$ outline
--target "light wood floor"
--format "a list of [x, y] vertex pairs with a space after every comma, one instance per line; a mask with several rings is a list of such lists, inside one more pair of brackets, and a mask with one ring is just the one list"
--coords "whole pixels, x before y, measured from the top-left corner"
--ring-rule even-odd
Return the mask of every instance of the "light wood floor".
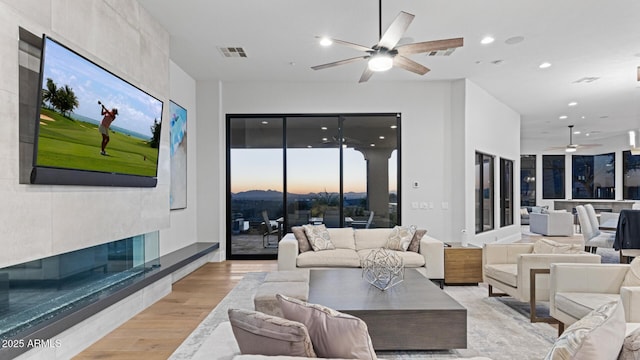
[[274, 271], [278, 268], [276, 261], [228, 261], [217, 263], [209, 263], [174, 284], [172, 292], [79, 354], [75, 359], [167, 359], [196, 327], [239, 281], [247, 272]]

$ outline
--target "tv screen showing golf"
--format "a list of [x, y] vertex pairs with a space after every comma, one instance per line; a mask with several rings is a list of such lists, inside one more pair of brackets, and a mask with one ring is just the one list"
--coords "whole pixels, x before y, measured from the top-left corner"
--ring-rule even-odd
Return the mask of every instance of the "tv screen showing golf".
[[[159, 100], [73, 51], [47, 36], [43, 36], [43, 44], [40, 75], [40, 109], [37, 120], [37, 134], [34, 155], [34, 170], [32, 174], [32, 183], [68, 183], [84, 185], [108, 185], [137, 186], [135, 182], [106, 180], [98, 174], [121, 175], [154, 178], [153, 187], [156, 182], [163, 103]], [[64, 169], [98, 173], [90, 175], [88, 180], [76, 180], [83, 174], [60, 171]]]

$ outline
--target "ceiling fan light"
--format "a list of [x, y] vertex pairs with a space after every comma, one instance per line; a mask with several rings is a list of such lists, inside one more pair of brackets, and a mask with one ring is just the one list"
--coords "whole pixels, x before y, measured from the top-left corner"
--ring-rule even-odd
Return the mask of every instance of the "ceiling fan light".
[[565, 150], [565, 152], [569, 153], [576, 152], [577, 148], [575, 147], [567, 147]]
[[322, 37], [319, 42], [321, 46], [322, 46], [326, 47], [332, 45], [333, 43], [332, 39], [331, 39], [327, 37]]
[[368, 67], [370, 71], [379, 72], [386, 71], [392, 68], [393, 64], [393, 58], [387, 54], [378, 54], [371, 57], [368, 62]]

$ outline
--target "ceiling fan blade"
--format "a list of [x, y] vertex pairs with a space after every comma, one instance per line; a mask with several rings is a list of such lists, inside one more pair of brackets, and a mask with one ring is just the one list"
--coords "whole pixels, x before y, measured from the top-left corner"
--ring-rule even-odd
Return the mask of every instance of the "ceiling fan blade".
[[415, 16], [411, 14], [401, 11], [393, 21], [382, 36], [377, 45], [380, 48], [393, 49], [398, 42], [402, 37], [410, 24], [413, 20]]
[[318, 65], [310, 67], [314, 70], [319, 70], [333, 67], [341, 65], [347, 64], [358, 61], [364, 59], [368, 57], [368, 55], [364, 56], [363, 56], [346, 59], [334, 62]]
[[[350, 47], [356, 50], [361, 51], [367, 52], [368, 51], [373, 51], [375, 50], [369, 47], [357, 44], [345, 41], [331, 38], [327, 38], [329, 39], [334, 43]], [[316, 36], [316, 38], [320, 39], [325, 37]]]
[[430, 71], [430, 69], [410, 59], [400, 55], [396, 55], [393, 60], [393, 65], [412, 72], [421, 75], [423, 75]]
[[640, 81], [640, 66], [638, 66], [637, 71], [637, 81]]
[[362, 83], [367, 81], [370, 79], [374, 72], [367, 67], [369, 66], [367, 66], [361, 76], [359, 83]]
[[448, 39], [415, 43], [403, 45], [397, 47], [398, 54], [405, 55], [428, 52], [448, 49], [455, 48], [463, 46], [463, 38], [451, 38], [453, 39]]

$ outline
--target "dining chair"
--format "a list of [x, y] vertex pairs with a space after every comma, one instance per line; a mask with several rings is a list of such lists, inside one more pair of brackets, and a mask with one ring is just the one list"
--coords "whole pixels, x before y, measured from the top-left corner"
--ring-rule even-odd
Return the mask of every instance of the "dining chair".
[[601, 232], [597, 223], [597, 217], [595, 228], [590, 219], [586, 208], [582, 205], [578, 205], [576, 208], [580, 225], [581, 232], [583, 235], [585, 243], [585, 251], [596, 253], [598, 247], [607, 248], [612, 248], [615, 238], [615, 234], [611, 233]]
[[277, 243], [270, 243], [270, 236], [275, 234], [279, 239], [279, 227], [276, 221], [269, 219], [267, 210], [262, 210], [263, 223], [265, 227], [265, 230], [263, 234], [263, 247], [266, 248], [273, 247], [277, 247]]

